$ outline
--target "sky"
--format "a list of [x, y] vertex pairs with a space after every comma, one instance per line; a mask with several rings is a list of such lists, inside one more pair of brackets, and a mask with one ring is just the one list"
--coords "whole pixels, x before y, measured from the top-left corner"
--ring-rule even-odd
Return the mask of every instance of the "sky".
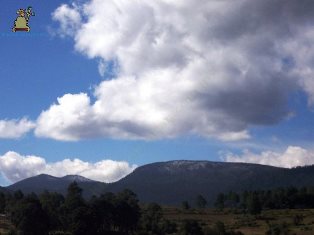
[[[239, 0], [134, 0], [76, 0], [72, 1], [4, 0], [0, 13], [0, 185], [8, 185], [28, 177], [43, 173], [59, 176], [77, 174], [103, 182], [113, 182], [127, 175], [139, 166], [153, 162], [188, 159], [193, 160], [226, 161], [256, 163], [288, 168], [314, 164], [314, 68], [314, 2], [310, 0], [265, 0], [261, 1]], [[26, 9], [31, 6], [36, 15], [29, 18], [30, 32], [12, 32], [18, 9]]]

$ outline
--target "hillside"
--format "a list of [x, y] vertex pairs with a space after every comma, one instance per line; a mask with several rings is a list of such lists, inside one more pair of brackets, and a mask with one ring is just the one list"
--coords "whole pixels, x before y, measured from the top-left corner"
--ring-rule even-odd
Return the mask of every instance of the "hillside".
[[83, 190], [83, 196], [87, 198], [93, 195], [98, 195], [105, 191], [106, 185], [105, 183], [94, 181], [81, 176], [73, 175], [69, 175], [62, 177], [56, 177], [44, 174], [42, 174], [37, 176], [28, 178], [11, 185], [6, 188], [11, 191], [20, 190], [26, 193], [32, 193], [30, 192], [40, 193], [45, 190], [58, 192], [64, 194], [66, 193], [68, 185], [75, 180]]
[[254, 164], [199, 161], [169, 161], [149, 164], [139, 167], [133, 172], [124, 178], [115, 183], [107, 184], [90, 180], [83, 177], [73, 176], [68, 176], [60, 178], [45, 175], [41, 175], [27, 179], [21, 181], [8, 187], [8, 189], [13, 190], [20, 189], [25, 192], [40, 192], [46, 189], [50, 191], [55, 191], [65, 193], [67, 185], [75, 179], [83, 189], [85, 198], [94, 194], [97, 195], [106, 191], [117, 192], [122, 190], [128, 188], [135, 192], [142, 202], [155, 202], [167, 205], [179, 205], [182, 201], [187, 200], [193, 202], [198, 194], [202, 194], [208, 201], [210, 205], [213, 205], [217, 194], [221, 192], [263, 189], [269, 189], [278, 187], [295, 186], [299, 187], [304, 186], [310, 186], [314, 185], [314, 166], [296, 168], [290, 169]]
[[210, 204], [213, 204], [217, 194], [221, 192], [231, 191], [229, 190], [237, 191], [245, 189], [255, 189], [277, 187], [291, 184], [287, 178], [289, 174], [289, 169], [253, 164], [216, 162], [202, 161], [171, 161], [162, 163], [154, 163], [137, 168], [134, 172], [117, 182], [108, 186], [108, 190], [115, 192], [122, 190], [124, 188], [129, 188], [139, 195], [140, 200], [145, 202], [156, 201], [163, 204], [180, 204], [183, 200], [193, 201], [199, 193], [204, 195]]

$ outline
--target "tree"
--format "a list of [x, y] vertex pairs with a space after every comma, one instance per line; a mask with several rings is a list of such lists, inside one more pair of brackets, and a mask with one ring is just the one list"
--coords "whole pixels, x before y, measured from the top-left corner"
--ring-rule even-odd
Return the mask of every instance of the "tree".
[[40, 202], [42, 206], [43, 209], [48, 216], [49, 220], [49, 226], [50, 230], [56, 230], [60, 228], [62, 224], [60, 216], [60, 209], [65, 200], [62, 194], [56, 193], [57, 192], [52, 192], [44, 191], [40, 196]]
[[115, 224], [120, 232], [124, 233], [125, 234], [132, 233], [136, 228], [138, 224], [140, 217], [140, 208], [138, 204], [138, 200], [136, 194], [130, 190], [126, 189], [116, 195], [116, 199], [114, 202], [115, 213], [114, 220]]
[[94, 212], [90, 207], [86, 206], [81, 206], [77, 208], [71, 213], [71, 224], [69, 225], [70, 231], [72, 235], [80, 235], [93, 234], [97, 234], [97, 231], [96, 216]]
[[177, 228], [176, 224], [169, 221], [163, 218], [162, 210], [161, 206], [155, 203], [150, 203], [152, 204], [147, 205], [145, 209], [143, 211], [140, 222], [140, 234], [147, 235], [147, 234], [154, 235], [159, 235], [172, 234], [176, 232], [177, 232]]
[[67, 194], [65, 200], [65, 205], [68, 210], [72, 210], [81, 206], [85, 206], [85, 202], [82, 196], [82, 190], [75, 181], [68, 186]]
[[217, 196], [215, 204], [216, 208], [221, 209], [219, 210], [223, 210], [225, 206], [225, 195], [223, 193], [219, 193], [221, 194], [217, 194], [219, 195]]
[[176, 224], [169, 221], [163, 218], [162, 210], [161, 206], [155, 203], [151, 203], [144, 209], [142, 214], [140, 226], [142, 228], [140, 229], [142, 234], [161, 235], [167, 234], [171, 234], [177, 232], [177, 228]]
[[15, 200], [19, 200], [23, 199], [24, 195], [22, 191], [20, 190], [16, 190], [18, 191], [15, 191], [13, 196]]
[[[98, 234], [133, 234], [137, 228], [139, 221], [141, 213], [137, 197], [131, 190], [125, 190], [115, 195], [113, 193], [109, 193], [103, 194], [99, 197], [93, 197], [88, 204], [90, 208], [93, 213], [88, 217], [93, 217], [93, 221], [94, 225], [98, 230], [93, 233]], [[91, 235], [91, 232], [87, 233]]]
[[207, 204], [207, 202], [205, 198], [201, 195], [198, 195], [196, 199], [196, 204], [198, 208], [205, 208]]
[[247, 204], [248, 202], [249, 192], [245, 190], [242, 194], [241, 197], [241, 202], [242, 200], [240, 207], [241, 205], [242, 209], [247, 209], [248, 205]]
[[95, 214], [95, 219], [96, 225], [98, 229], [98, 234], [109, 234], [113, 229], [113, 227], [115, 223], [114, 218], [115, 220], [115, 209], [114, 205], [116, 198], [114, 194], [112, 193], [107, 193], [105, 194], [104, 194], [99, 197], [93, 197], [90, 202], [90, 206], [94, 212]]
[[162, 209], [159, 205], [155, 203], [152, 203], [147, 206], [146, 207], [143, 211], [141, 219], [141, 227], [143, 231], [155, 235], [162, 234], [162, 230], [160, 225], [162, 218]]
[[182, 204], [182, 209], [185, 210], [189, 210], [190, 209], [190, 205], [189, 205], [188, 201], [183, 201]]
[[65, 198], [64, 204], [60, 207], [60, 221], [62, 222], [62, 226], [64, 230], [68, 230], [69, 228], [72, 233], [73, 233], [78, 224], [77, 218], [80, 218], [77, 215], [80, 211], [85, 209], [86, 207], [86, 203], [82, 196], [82, 190], [75, 181], [68, 186], [67, 194]]
[[6, 200], [4, 193], [1, 192], [0, 195], [0, 213], [4, 214], [3, 213], [5, 212]]
[[253, 192], [253, 194], [252, 192], [248, 198], [248, 211], [249, 213], [254, 215], [262, 213], [261, 212], [262, 208], [261, 203], [258, 197], [258, 194], [255, 192]]
[[230, 202], [230, 206], [233, 208], [237, 207], [240, 201], [240, 197], [239, 196], [236, 192], [230, 191], [227, 197], [228, 197], [228, 199]]
[[144, 229], [146, 232], [150, 232], [153, 234], [161, 234], [162, 232], [160, 226], [160, 222], [162, 218], [162, 210], [160, 206], [156, 203], [151, 203], [144, 209], [142, 218], [141, 219], [141, 224]]
[[25, 234], [38, 235], [43, 235], [48, 234], [48, 229], [49, 223], [47, 215], [42, 208], [38, 198], [33, 195], [30, 195], [23, 199], [16, 202], [16, 204], [12, 209], [11, 207], [10, 215], [12, 223], [21, 231]]

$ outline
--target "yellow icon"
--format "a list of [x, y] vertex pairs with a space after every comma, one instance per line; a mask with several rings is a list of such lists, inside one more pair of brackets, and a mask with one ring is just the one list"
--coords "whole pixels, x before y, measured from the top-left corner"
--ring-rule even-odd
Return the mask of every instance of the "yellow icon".
[[31, 16], [35, 16], [35, 14], [32, 10], [32, 7], [28, 7], [25, 11], [25, 9], [20, 9], [16, 12], [18, 16], [15, 21], [14, 24], [14, 26], [12, 30], [14, 32], [20, 31], [24, 31], [29, 32], [30, 30], [30, 28], [28, 24], [29, 20]]

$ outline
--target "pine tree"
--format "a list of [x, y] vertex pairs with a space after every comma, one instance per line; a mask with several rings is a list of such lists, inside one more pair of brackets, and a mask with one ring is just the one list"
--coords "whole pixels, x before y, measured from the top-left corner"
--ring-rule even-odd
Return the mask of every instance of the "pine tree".
[[223, 193], [219, 193], [221, 194], [218, 194], [215, 204], [216, 208], [221, 209], [219, 210], [223, 210], [225, 206], [225, 195]]
[[189, 210], [190, 209], [190, 205], [189, 205], [188, 201], [183, 201], [181, 205], [183, 210]]
[[262, 209], [260, 200], [259, 199], [258, 194], [255, 192], [254, 192], [250, 194], [248, 198], [248, 211], [249, 213], [254, 215], [259, 214], [260, 214]]
[[196, 199], [196, 204], [198, 208], [205, 208], [207, 204], [207, 202], [205, 198], [201, 195], [198, 195]]

